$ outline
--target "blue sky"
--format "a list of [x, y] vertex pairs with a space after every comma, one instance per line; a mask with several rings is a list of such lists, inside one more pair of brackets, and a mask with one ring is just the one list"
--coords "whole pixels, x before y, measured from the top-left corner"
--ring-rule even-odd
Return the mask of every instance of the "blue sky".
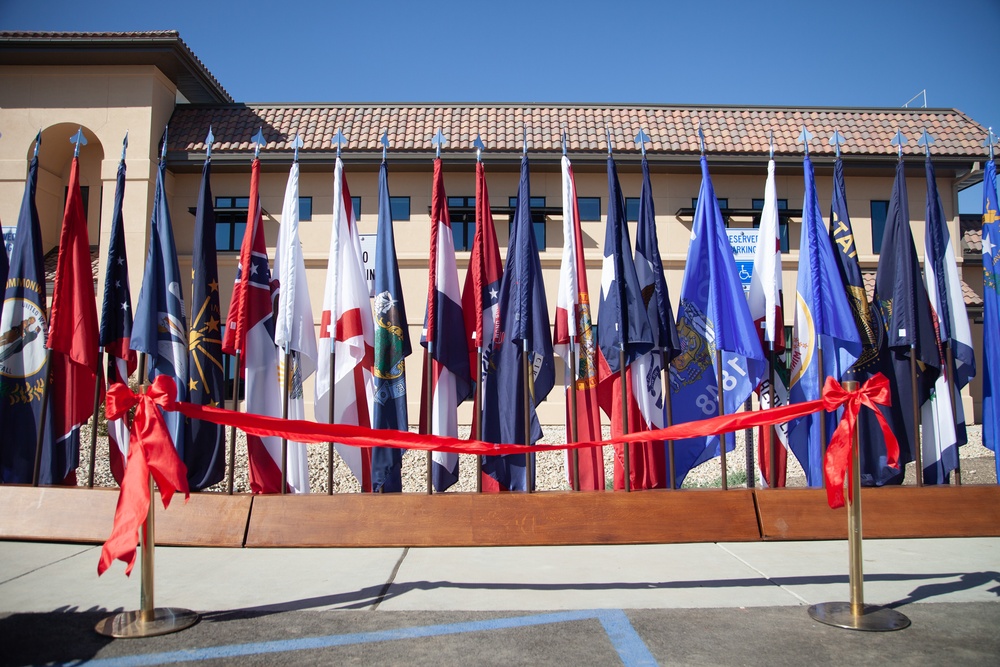
[[[997, 47], [988, 48], [1000, 24], [1000, 2], [994, 0], [842, 0], [832, 3], [755, 0], [649, 1], [429, 0], [242, 2], [177, 0], [166, 2], [120, 1], [0, 0], [0, 29], [110, 31], [175, 29], [237, 101], [250, 102], [410, 101], [656, 103], [803, 106], [899, 107], [925, 89], [928, 106], [958, 108], [986, 127], [1000, 128], [1000, 94], [997, 83]], [[962, 212], [979, 212], [979, 194], [967, 191], [962, 198]]]

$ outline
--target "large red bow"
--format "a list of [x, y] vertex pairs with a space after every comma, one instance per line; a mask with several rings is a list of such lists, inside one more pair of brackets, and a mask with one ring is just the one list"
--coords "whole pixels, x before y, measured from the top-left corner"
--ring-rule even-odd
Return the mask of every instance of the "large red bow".
[[97, 574], [103, 574], [116, 558], [127, 564], [126, 575], [130, 574], [135, 562], [139, 527], [146, 519], [151, 501], [149, 479], [151, 474], [159, 489], [165, 509], [176, 490], [189, 496], [186, 467], [178, 456], [159, 408], [174, 411], [176, 388], [174, 380], [166, 375], [159, 375], [144, 394], [136, 394], [123, 383], [115, 383], [107, 392], [106, 412], [108, 420], [121, 418], [134, 406], [138, 406], [130, 431], [130, 442], [126, 468], [117, 505], [112, 533], [103, 546]]
[[848, 471], [858, 475], [861, 471], [852, 471], [851, 449], [858, 415], [862, 404], [873, 411], [881, 427], [885, 441], [888, 466], [898, 467], [899, 446], [896, 439], [878, 405], [891, 405], [890, 385], [886, 377], [880, 373], [867, 380], [857, 391], [848, 392], [830, 376], [826, 378], [822, 399], [826, 410], [831, 412], [844, 406], [844, 413], [828, 446], [824, 463], [825, 482], [830, 508], [837, 508], [844, 505], [844, 482]]

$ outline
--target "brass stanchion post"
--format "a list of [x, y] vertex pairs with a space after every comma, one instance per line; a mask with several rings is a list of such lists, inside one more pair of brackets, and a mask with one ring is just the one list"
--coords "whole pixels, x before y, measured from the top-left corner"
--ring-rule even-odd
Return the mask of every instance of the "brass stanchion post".
[[[847, 482], [850, 486], [847, 503], [848, 520], [850, 602], [827, 602], [809, 606], [808, 613], [813, 619], [828, 625], [849, 629], [865, 631], [890, 631], [904, 629], [910, 625], [910, 619], [898, 611], [877, 605], [865, 605], [863, 593], [862, 536], [859, 437], [856, 429], [852, 439], [850, 476]], [[847, 381], [843, 385], [848, 392], [857, 391], [858, 382]]]

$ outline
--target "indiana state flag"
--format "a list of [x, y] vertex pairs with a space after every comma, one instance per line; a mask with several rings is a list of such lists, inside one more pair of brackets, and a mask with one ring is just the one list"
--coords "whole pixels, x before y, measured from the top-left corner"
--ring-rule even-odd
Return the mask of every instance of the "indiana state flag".
[[[550, 326], [538, 251], [531, 219], [528, 158], [525, 154], [522, 158], [517, 202], [507, 256], [500, 287], [498, 324], [494, 334], [494, 344], [486, 375], [483, 423], [483, 439], [488, 442], [534, 444], [542, 435], [535, 408], [550, 393], [555, 381], [554, 362]], [[526, 470], [526, 457], [521, 455], [488, 457], [483, 470], [496, 480], [501, 490], [528, 490], [533, 483], [533, 471]]]
[[[383, 160], [379, 174], [379, 203], [375, 266], [374, 331], [374, 397], [373, 428], [408, 431], [405, 358], [412, 353], [397, 260], [387, 178], [387, 166]], [[372, 449], [371, 475], [373, 492], [402, 492], [401, 468], [403, 452], [400, 448], [378, 447]]]
[[[993, 332], [1000, 331], [1000, 272], [997, 267], [1000, 260], [1000, 217], [998, 211], [995, 161], [987, 160], [984, 172], [982, 234], [982, 256], [984, 275], [984, 320], [983, 331]], [[994, 451], [998, 477], [1000, 477], [1000, 348], [996, 345], [984, 345], [983, 396], [982, 418], [983, 426], [983, 444]]]
[[[677, 314], [677, 328], [681, 343], [681, 353], [672, 361], [670, 380], [675, 405], [691, 406], [679, 412], [675, 420], [678, 424], [719, 415], [717, 376], [720, 355], [723, 382], [724, 412], [730, 414], [736, 412], [759, 383], [765, 371], [764, 355], [749, 310], [709, 173], [706, 157], [701, 156], [702, 179], [693, 222], [692, 233]], [[691, 468], [720, 454], [720, 436], [675, 441], [676, 486], [680, 486]], [[726, 451], [735, 448], [734, 435], [726, 434]]]
[[[158, 169], [148, 249], [143, 278], [135, 314], [130, 348], [147, 356], [147, 377], [151, 381], [160, 375], [172, 376], [177, 386], [177, 401], [188, 401], [188, 333], [175, 243], [164, 187], [166, 168], [165, 160], [161, 160]], [[185, 460], [186, 440], [185, 419], [180, 413], [170, 412], [163, 415], [181, 460]]]
[[[211, 167], [210, 158], [204, 162], [196, 214], [192, 258], [193, 283], [192, 288], [192, 320], [189, 335], [189, 401], [195, 404], [222, 408], [225, 404], [225, 383], [222, 358], [222, 322], [217, 263], [215, 217], [210, 179]], [[188, 482], [191, 491], [198, 491], [221, 481], [225, 474], [225, 431], [223, 426], [200, 420], [190, 420], [188, 426], [189, 441], [184, 461], [188, 471]]]
[[[816, 191], [813, 168], [807, 154], [803, 163], [805, 188], [792, 348], [792, 366], [790, 372], [790, 399], [793, 404], [820, 398], [823, 384], [828, 376], [838, 380], [861, 354], [861, 343], [827, 235]], [[836, 427], [839, 416], [835, 413], [818, 412], [799, 419], [790, 426], [788, 433], [789, 445], [806, 474], [809, 486], [821, 486], [823, 478], [823, 453]], [[825, 443], [821, 437], [821, 422], [825, 418]]]

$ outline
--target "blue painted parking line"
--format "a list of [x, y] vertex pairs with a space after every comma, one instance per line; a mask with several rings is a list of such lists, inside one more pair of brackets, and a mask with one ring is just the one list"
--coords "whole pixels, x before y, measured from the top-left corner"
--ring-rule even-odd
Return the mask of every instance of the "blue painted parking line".
[[[125, 667], [159, 665], [318, 649], [360, 644], [460, 634], [595, 619], [599, 620], [625, 667], [656, 665], [656, 661], [622, 610], [580, 610], [534, 615], [358, 633], [229, 645], [205, 648], [135, 655], [82, 662], [93, 667]], [[65, 665], [80, 665], [80, 661], [74, 661]]]

